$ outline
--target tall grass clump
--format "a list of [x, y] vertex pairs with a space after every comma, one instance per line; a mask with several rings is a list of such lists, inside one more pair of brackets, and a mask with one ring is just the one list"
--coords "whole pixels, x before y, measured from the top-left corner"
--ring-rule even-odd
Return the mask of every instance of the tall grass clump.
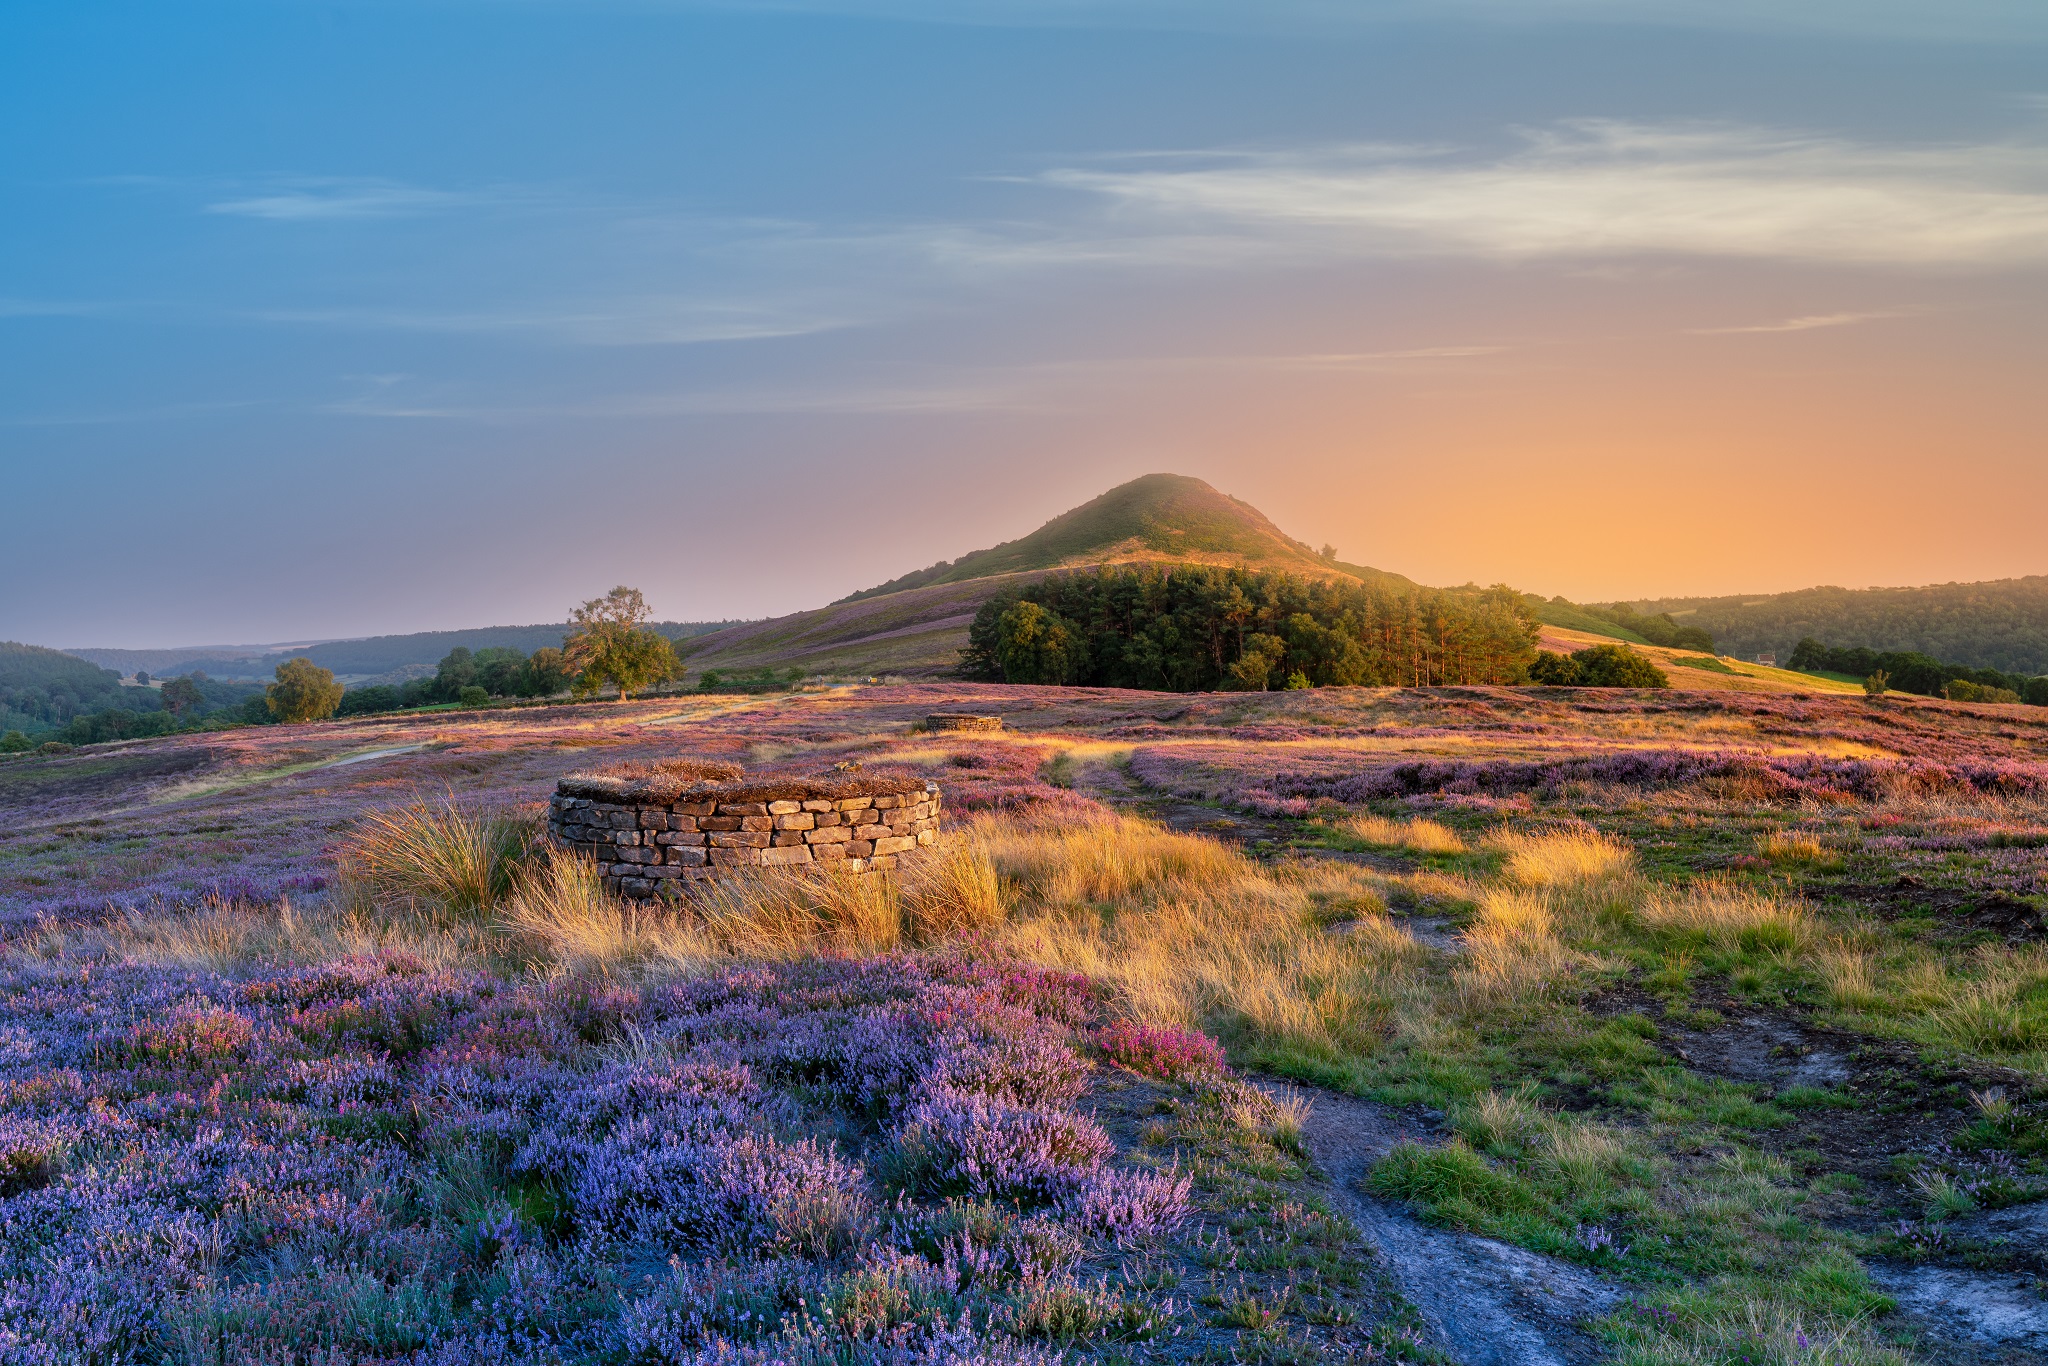
[[1463, 934], [1466, 951], [1452, 978], [1461, 1002], [1467, 1009], [1486, 1009], [1561, 988], [1570, 978], [1578, 958], [1557, 938], [1556, 919], [1547, 896], [1540, 891], [1518, 888], [1491, 888], [1482, 894], [1478, 916]]
[[1810, 948], [1816, 936], [1811, 918], [1798, 905], [1728, 881], [1710, 880], [1693, 884], [1681, 890], [1658, 890], [1644, 900], [1641, 913], [1644, 924], [1684, 943], [1715, 948], [1741, 955], [1797, 955]]
[[396, 809], [371, 813], [343, 844], [336, 858], [344, 896], [380, 906], [396, 902], [418, 910], [437, 910], [463, 918], [490, 911], [512, 891], [517, 869], [537, 843], [537, 823], [507, 812], [465, 809], [450, 796], [434, 802], [422, 799]]
[[1542, 833], [1500, 832], [1489, 838], [1488, 845], [1504, 856], [1504, 875], [1513, 883], [1533, 887], [1569, 886], [1621, 875], [1633, 871], [1633, 854], [1624, 844], [1590, 829]]
[[1422, 818], [1400, 821], [1370, 814], [1361, 814], [1338, 822], [1336, 829], [1366, 844], [1382, 847], [1397, 848], [1420, 854], [1454, 854], [1464, 852], [1466, 843], [1455, 831], [1439, 822]]
[[1343, 865], [1313, 864], [1266, 868], [1209, 838], [1173, 833], [1149, 822], [1108, 812], [1074, 819], [986, 821], [972, 829], [1014, 901], [1007, 946], [1028, 958], [1085, 974], [1111, 987], [1134, 1018], [1194, 1028], [1208, 1027], [1257, 1049], [1331, 1065], [1378, 1048], [1426, 950], [1376, 910], [1360, 916], [1340, 936], [1324, 929], [1319, 908], [1337, 899], [1362, 907], [1382, 905], [1365, 871]]
[[552, 850], [522, 877], [499, 911], [498, 926], [547, 960], [579, 973], [608, 974], [656, 965], [689, 966], [702, 963], [715, 955], [712, 946], [695, 924], [672, 908], [650, 907], [613, 896], [607, 892], [592, 860]]

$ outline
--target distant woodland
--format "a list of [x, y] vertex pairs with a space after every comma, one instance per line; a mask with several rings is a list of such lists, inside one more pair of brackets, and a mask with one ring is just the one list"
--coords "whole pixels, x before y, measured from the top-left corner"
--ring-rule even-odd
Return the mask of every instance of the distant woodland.
[[1744, 657], [1769, 650], [1782, 659], [1803, 639], [1811, 637], [1834, 647], [1917, 653], [1934, 659], [2023, 677], [2048, 673], [2048, 575], [2024, 578], [1912, 588], [1855, 590], [1821, 587], [1767, 596], [1667, 599], [1634, 604], [1642, 613], [1668, 612], [1678, 624], [1699, 627], [1712, 635], [1724, 653]]
[[1364, 684], [1416, 686], [1520, 681], [1534, 657], [1538, 623], [1524, 596], [1508, 588], [1446, 590], [1351, 583], [1207, 566], [1178, 566], [1115, 567], [1053, 576], [985, 602], [974, 619], [961, 667], [968, 677], [1005, 682], [1124, 687], [1180, 691]]

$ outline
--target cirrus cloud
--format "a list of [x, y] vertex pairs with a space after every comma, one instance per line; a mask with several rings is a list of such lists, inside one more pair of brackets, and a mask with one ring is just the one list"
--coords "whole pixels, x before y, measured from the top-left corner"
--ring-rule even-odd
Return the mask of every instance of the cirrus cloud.
[[1746, 127], [1583, 121], [1523, 134], [1521, 145], [1504, 155], [1481, 159], [1439, 149], [1348, 147], [1220, 155], [1195, 165], [1187, 159], [1055, 169], [1039, 181], [1102, 199], [1126, 227], [1225, 235], [1250, 244], [1273, 241], [1356, 254], [1479, 256], [1506, 259], [1683, 256], [1791, 260], [1916, 267], [1984, 267], [2048, 261], [2048, 148], [2030, 142], [1897, 147]]

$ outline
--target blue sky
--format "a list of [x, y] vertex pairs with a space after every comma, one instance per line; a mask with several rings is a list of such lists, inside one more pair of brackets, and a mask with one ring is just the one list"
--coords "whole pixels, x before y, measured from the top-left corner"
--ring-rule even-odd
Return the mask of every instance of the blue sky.
[[1120, 480], [1158, 468], [1205, 476], [1308, 540], [1433, 583], [1499, 579], [1583, 598], [1960, 579], [2043, 572], [2044, 266], [2048, 266], [2048, 8], [2036, 4], [1088, 3], [199, 3], [12, 6], [0, 21], [0, 542], [0, 636], [68, 646], [259, 641], [549, 619], [620, 581], [640, 585], [666, 618], [750, 616], [797, 609], [1021, 532]]

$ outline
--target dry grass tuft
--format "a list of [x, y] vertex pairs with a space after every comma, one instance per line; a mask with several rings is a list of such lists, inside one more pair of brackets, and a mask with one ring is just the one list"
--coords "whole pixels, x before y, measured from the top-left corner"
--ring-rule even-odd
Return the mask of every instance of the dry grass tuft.
[[450, 796], [437, 802], [421, 800], [394, 810], [375, 812], [366, 817], [336, 855], [343, 900], [380, 908], [395, 904], [419, 911], [438, 911], [463, 918], [492, 910], [512, 889], [519, 864], [533, 852], [539, 837], [538, 819], [506, 813], [466, 810]]
[[608, 895], [591, 860], [551, 851], [522, 878], [500, 913], [499, 926], [531, 947], [540, 957], [577, 973], [609, 975], [660, 966], [686, 967], [714, 958], [716, 949], [688, 918], [666, 908], [650, 907]]
[[1640, 910], [1644, 923], [1690, 941], [1732, 950], [1793, 955], [1809, 949], [1815, 937], [1812, 920], [1800, 906], [1734, 883], [1710, 880], [1695, 883], [1681, 890], [1657, 890], [1646, 898]]
[[1633, 854], [1626, 846], [1595, 831], [1586, 829], [1540, 834], [1501, 832], [1490, 837], [1487, 845], [1505, 855], [1504, 871], [1508, 880], [1526, 886], [1569, 886], [1633, 872]]
[[1481, 895], [1479, 916], [1463, 933], [1466, 951], [1452, 977], [1457, 996], [1466, 1009], [1488, 1009], [1518, 999], [1540, 995], [1566, 984], [1578, 960], [1559, 940], [1555, 932], [1556, 920], [1545, 894], [1535, 890], [1494, 887]]
[[1398, 848], [1425, 854], [1455, 854], [1465, 851], [1465, 842], [1455, 831], [1438, 822], [1426, 819], [1400, 821], [1369, 814], [1361, 814], [1337, 823], [1336, 829], [1365, 843], [1381, 847]]
[[1818, 838], [1809, 833], [1772, 830], [1760, 835], [1755, 843], [1758, 856], [1777, 864], [1801, 864], [1819, 866], [1833, 865], [1840, 862], [1839, 854], [1822, 845]]

